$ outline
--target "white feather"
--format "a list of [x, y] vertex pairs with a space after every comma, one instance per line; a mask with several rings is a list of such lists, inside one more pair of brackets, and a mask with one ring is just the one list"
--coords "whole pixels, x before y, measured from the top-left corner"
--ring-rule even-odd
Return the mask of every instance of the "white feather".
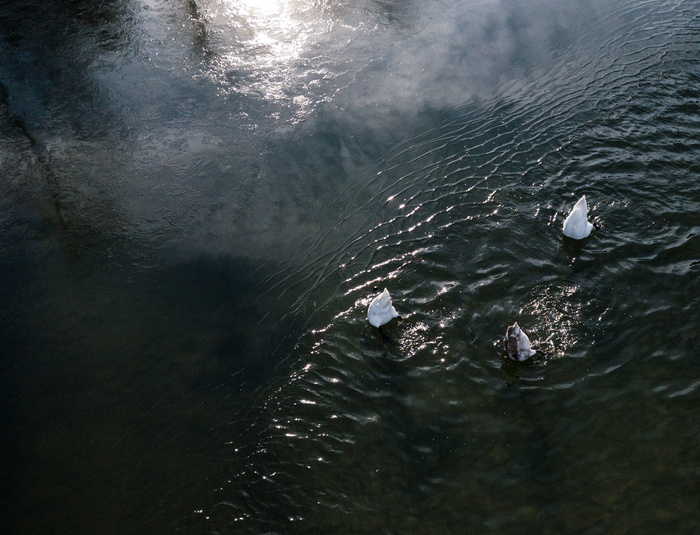
[[367, 316], [369, 323], [376, 327], [379, 327], [389, 322], [394, 318], [399, 316], [393, 306], [391, 297], [386, 287], [383, 292], [376, 296], [369, 305]]
[[575, 205], [563, 223], [563, 234], [574, 239], [582, 239], [589, 236], [594, 227], [588, 220], [588, 209], [586, 199], [584, 194]]

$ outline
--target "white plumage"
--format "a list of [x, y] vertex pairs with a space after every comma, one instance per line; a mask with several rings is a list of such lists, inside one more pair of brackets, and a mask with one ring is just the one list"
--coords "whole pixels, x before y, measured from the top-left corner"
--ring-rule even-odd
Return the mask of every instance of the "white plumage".
[[393, 306], [391, 297], [386, 287], [383, 292], [376, 296], [369, 305], [367, 316], [369, 323], [376, 327], [380, 327], [390, 321], [394, 318], [399, 316]]
[[588, 221], [588, 208], [585, 196], [584, 194], [575, 205], [563, 223], [563, 234], [574, 239], [582, 239], [588, 237], [595, 226]]
[[513, 326], [508, 327], [504, 342], [509, 357], [515, 360], [522, 361], [526, 360], [536, 354], [536, 351], [531, 349], [529, 339], [525, 333], [516, 322]]

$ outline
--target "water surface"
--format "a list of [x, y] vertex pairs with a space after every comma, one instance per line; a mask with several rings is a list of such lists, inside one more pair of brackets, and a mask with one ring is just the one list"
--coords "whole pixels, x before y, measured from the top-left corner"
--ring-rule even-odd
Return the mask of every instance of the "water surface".
[[[24, 0], [0, 7], [0, 309], [3, 470], [2, 523], [10, 533], [461, 533], [692, 533], [698, 530], [698, 319], [700, 120], [700, 4], [692, 0], [556, 3], [441, 0], [437, 2], [162, 1], [158, 0], [43, 2]], [[388, 343], [364, 319], [375, 287], [388, 287], [403, 318], [387, 326]], [[563, 238], [560, 227], [570, 207], [585, 193], [598, 230], [581, 243]], [[500, 339], [513, 320], [525, 327], [540, 355], [523, 365], [506, 359]]]

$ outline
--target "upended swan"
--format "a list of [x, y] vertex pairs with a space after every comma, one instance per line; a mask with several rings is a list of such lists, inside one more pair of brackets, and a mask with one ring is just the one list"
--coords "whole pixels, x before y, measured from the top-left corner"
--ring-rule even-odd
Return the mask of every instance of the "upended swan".
[[595, 226], [589, 222], [587, 217], [588, 213], [588, 208], [585, 195], [584, 194], [575, 205], [563, 223], [563, 232], [565, 236], [579, 240], [588, 237]]
[[536, 354], [536, 351], [531, 349], [529, 338], [516, 322], [514, 325], [508, 327], [504, 342], [509, 357], [515, 360], [524, 361]]
[[367, 318], [370, 324], [379, 328], [390, 321], [394, 318], [399, 316], [393, 306], [391, 296], [386, 288], [370, 302], [368, 309]]

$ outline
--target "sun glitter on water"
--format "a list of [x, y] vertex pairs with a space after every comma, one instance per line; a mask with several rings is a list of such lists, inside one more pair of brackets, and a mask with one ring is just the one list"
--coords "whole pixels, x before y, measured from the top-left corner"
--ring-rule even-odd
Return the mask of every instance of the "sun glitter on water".
[[305, 85], [296, 66], [316, 32], [304, 15], [308, 7], [299, 8], [290, 0], [229, 0], [216, 18], [222, 45], [211, 74], [221, 82], [224, 92], [232, 91], [245, 94], [272, 102], [285, 102], [303, 110], [310, 104], [299, 87]]
[[246, 8], [252, 11], [257, 11], [261, 13], [277, 13], [283, 10], [287, 0], [238, 0], [233, 2], [235, 4]]

